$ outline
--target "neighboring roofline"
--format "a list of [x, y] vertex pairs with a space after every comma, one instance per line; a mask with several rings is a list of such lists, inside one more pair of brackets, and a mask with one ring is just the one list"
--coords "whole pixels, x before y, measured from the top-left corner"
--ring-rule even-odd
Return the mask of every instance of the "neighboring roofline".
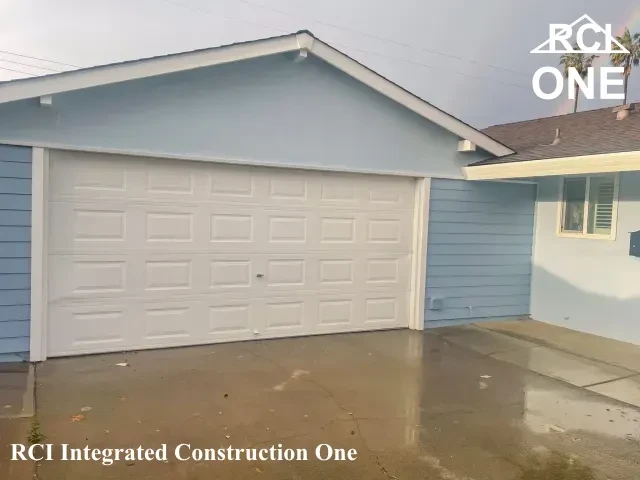
[[604, 154], [535, 160], [528, 160], [475, 166], [471, 165], [462, 168], [465, 178], [469, 180], [490, 180], [538, 177], [560, 175], [571, 175], [620, 172], [629, 171], [640, 171], [640, 151], [629, 151], [631, 152], [608, 153]]
[[293, 34], [199, 50], [82, 69], [62, 73], [0, 83], [0, 103], [3, 103], [133, 80], [278, 54], [303, 51], [309, 52], [375, 90], [463, 139], [469, 140], [493, 155], [501, 157], [515, 152], [498, 141], [434, 106], [334, 48], [314, 37], [310, 32], [303, 31]]

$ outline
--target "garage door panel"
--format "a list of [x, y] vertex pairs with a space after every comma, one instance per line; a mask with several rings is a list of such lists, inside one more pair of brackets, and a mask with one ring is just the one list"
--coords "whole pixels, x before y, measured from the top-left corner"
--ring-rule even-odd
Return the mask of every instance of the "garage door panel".
[[235, 300], [227, 298], [215, 301], [210, 301], [206, 303], [207, 312], [206, 337], [207, 342], [214, 341], [245, 340], [252, 338], [255, 332], [261, 330], [256, 314], [256, 305], [249, 299], [239, 299]]
[[79, 152], [60, 152], [52, 151], [50, 155], [50, 176], [51, 194], [54, 199], [63, 196], [73, 196], [91, 198], [98, 196], [102, 198], [125, 198], [127, 189], [127, 164], [123, 162], [114, 163], [106, 156], [95, 156], [90, 163], [86, 161], [86, 154]]
[[331, 296], [323, 295], [318, 297], [317, 302], [317, 315], [316, 330], [321, 332], [342, 331], [349, 331], [361, 327], [359, 319], [362, 319], [362, 298], [357, 295], [333, 295]]
[[190, 259], [163, 259], [154, 260], [145, 260], [145, 276], [144, 274], [145, 283], [144, 288], [146, 292], [161, 292], [164, 294], [177, 290], [184, 291], [193, 291], [195, 286], [193, 279], [193, 261]]
[[369, 327], [376, 328], [392, 327], [401, 324], [401, 320], [407, 316], [408, 312], [408, 302], [409, 292], [401, 292], [394, 295], [387, 292], [383, 292], [376, 294], [368, 294], [365, 299], [364, 324]]
[[48, 276], [48, 286], [49, 302], [54, 303], [59, 303], [71, 301], [75, 299], [86, 299], [101, 298], [125, 295], [131, 285], [131, 278], [133, 273], [132, 258], [126, 255], [60, 255], [50, 257], [50, 269], [53, 274]]
[[[188, 344], [199, 343], [203, 335], [203, 319], [205, 318], [204, 303], [196, 301], [187, 300], [183, 301], [144, 303], [135, 305], [142, 307], [138, 318], [133, 317], [128, 320], [141, 329], [135, 336], [136, 343], [152, 346], [164, 346], [178, 344]], [[131, 311], [135, 314], [137, 309], [134, 305]]]
[[373, 251], [382, 251], [411, 252], [412, 244], [412, 217], [409, 213], [405, 215], [373, 213], [366, 216], [366, 242]]
[[224, 256], [218, 255], [211, 257], [201, 259], [208, 263], [208, 281], [206, 287], [212, 291], [227, 294], [232, 290], [246, 295], [250, 294], [249, 290], [254, 287], [254, 272], [258, 272], [261, 270], [260, 266], [255, 264], [259, 261], [259, 257], [246, 255]]
[[266, 211], [266, 231], [265, 245], [269, 250], [273, 249], [277, 249], [281, 250], [290, 246], [299, 248], [314, 243], [314, 231], [315, 223], [309, 217], [309, 212], [302, 210], [296, 211]]
[[366, 254], [363, 269], [364, 281], [369, 289], [375, 287], [391, 287], [395, 290], [408, 290], [411, 286], [410, 281], [412, 264], [412, 254]]
[[220, 166], [208, 172], [208, 193], [211, 198], [217, 201], [226, 202], [240, 202], [245, 203], [252, 200], [257, 202], [259, 193], [257, 186], [258, 180], [256, 170], [251, 167], [245, 170], [234, 166]]
[[97, 306], [50, 306], [49, 324], [48, 351], [61, 355], [88, 353], [99, 351], [109, 351], [124, 350], [133, 347], [132, 325], [129, 321], [131, 316], [125, 305], [104, 304]]
[[324, 249], [340, 249], [350, 246], [354, 246], [359, 238], [362, 238], [364, 230], [364, 216], [349, 212], [333, 212], [327, 213], [321, 212], [319, 220], [319, 248]]
[[389, 180], [385, 178], [384, 180], [370, 179], [368, 189], [368, 196], [367, 200], [370, 206], [376, 209], [383, 210], [413, 210], [415, 199], [415, 193], [413, 187], [413, 180], [405, 178], [396, 178]]
[[267, 196], [270, 200], [276, 201], [283, 201], [290, 205], [292, 202], [296, 204], [301, 203], [305, 204], [309, 201], [313, 188], [310, 184], [313, 179], [305, 176], [297, 172], [287, 172], [277, 176], [269, 176], [265, 179], [268, 185]]
[[187, 170], [175, 164], [166, 164], [160, 169], [154, 169], [145, 171], [145, 181], [143, 185], [146, 193], [149, 197], [157, 195], [161, 197], [168, 196], [185, 196], [189, 197], [195, 195], [196, 177], [196, 173], [191, 169]]
[[407, 327], [411, 269], [414, 180], [398, 177], [386, 178], [352, 174], [327, 173], [90, 154], [54, 153], [52, 159], [49, 261], [49, 355], [62, 355], [338, 332]]
[[309, 332], [313, 322], [311, 306], [311, 299], [307, 298], [305, 299], [279, 298], [275, 297], [265, 300], [263, 309], [264, 315], [264, 331], [266, 336], [287, 336]]
[[143, 233], [144, 244], [132, 243], [132, 248], [145, 248], [169, 244], [173, 247], [177, 247], [181, 244], [189, 244], [185, 246], [192, 249], [202, 235], [198, 235], [197, 226], [202, 224], [201, 212], [199, 212], [197, 207], [159, 206], [134, 205], [128, 212], [135, 218], [143, 217], [144, 235]]
[[126, 213], [126, 206], [122, 203], [116, 203], [101, 206], [93, 203], [78, 203], [74, 204], [57, 202], [52, 202], [50, 216], [51, 245], [52, 253], [65, 252], [70, 253], [81, 249], [87, 251], [102, 251], [109, 248], [121, 249], [124, 245], [127, 237], [127, 231], [131, 224], [130, 218]]
[[364, 201], [364, 190], [360, 188], [358, 184], [349, 178], [339, 178], [338, 176], [329, 174], [321, 174], [320, 181], [320, 200], [322, 205], [341, 206], [351, 208], [356, 207]]

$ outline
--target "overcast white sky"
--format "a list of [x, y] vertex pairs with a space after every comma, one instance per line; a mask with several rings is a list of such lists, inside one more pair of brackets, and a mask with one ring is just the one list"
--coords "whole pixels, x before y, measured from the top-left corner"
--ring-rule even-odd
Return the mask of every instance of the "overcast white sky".
[[[640, 31], [640, 0], [279, 0], [0, 0], [0, 81], [28, 76], [8, 69], [42, 75], [70, 67], [12, 55], [8, 52], [84, 67], [201, 48], [277, 35], [305, 29], [430, 102], [477, 127], [567, 112], [563, 100], [545, 101], [535, 98], [531, 86], [532, 73], [540, 66], [557, 64], [558, 58], [551, 55], [533, 55], [528, 52], [548, 37], [548, 23], [570, 23], [586, 12], [600, 24], [611, 23], [615, 33], [626, 24], [634, 31]], [[640, 67], [631, 76], [630, 100], [640, 100]], [[583, 102], [583, 108], [595, 108], [612, 104], [598, 101]]]

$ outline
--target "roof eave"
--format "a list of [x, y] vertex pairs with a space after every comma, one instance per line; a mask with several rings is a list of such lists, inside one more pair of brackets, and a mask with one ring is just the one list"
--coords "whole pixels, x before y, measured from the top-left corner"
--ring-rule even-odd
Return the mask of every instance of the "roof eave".
[[9, 82], [0, 86], [0, 103], [3, 103], [105, 85], [222, 64], [259, 57], [300, 50], [296, 34], [290, 35], [208, 49], [169, 55], [77, 70], [58, 74]]
[[621, 152], [594, 155], [507, 162], [484, 165], [470, 165], [462, 168], [465, 178], [469, 180], [491, 180], [538, 177], [622, 172], [627, 171], [640, 171], [640, 151]]
[[316, 38], [306, 30], [293, 34], [179, 54], [175, 54], [91, 68], [11, 82], [0, 85], [0, 103], [3, 103], [116, 83], [223, 64], [260, 57], [298, 51], [309, 52], [393, 100], [463, 139], [468, 140], [489, 153], [499, 157], [515, 153], [510, 148], [432, 105], [348, 56]]

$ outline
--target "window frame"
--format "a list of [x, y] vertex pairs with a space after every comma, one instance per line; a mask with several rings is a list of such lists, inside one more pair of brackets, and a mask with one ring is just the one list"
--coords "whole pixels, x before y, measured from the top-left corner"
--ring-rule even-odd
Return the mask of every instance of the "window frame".
[[[615, 241], [617, 232], [617, 225], [620, 173], [602, 173], [600, 174], [561, 176], [559, 182], [558, 190], [559, 194], [558, 201], [558, 210], [556, 226], [556, 234], [560, 237], [586, 239]], [[587, 233], [588, 225], [589, 194], [591, 181], [593, 177], [613, 176], [614, 180], [614, 187], [612, 207], [611, 226], [611, 231], [608, 235]], [[563, 231], [563, 223], [565, 211], [565, 180], [572, 178], [586, 178], [584, 210], [584, 223], [582, 232]]]

